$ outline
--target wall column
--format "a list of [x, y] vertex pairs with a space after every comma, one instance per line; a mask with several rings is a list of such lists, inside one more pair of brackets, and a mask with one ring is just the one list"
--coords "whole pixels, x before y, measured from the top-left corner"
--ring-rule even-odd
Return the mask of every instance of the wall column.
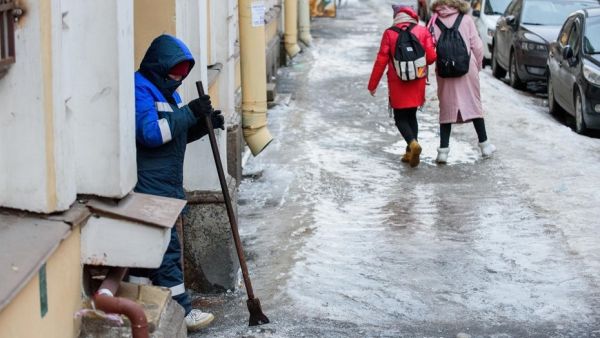
[[302, 42], [308, 46], [312, 45], [312, 38], [310, 30], [310, 15], [309, 0], [298, 0], [299, 30], [299, 37]]
[[293, 57], [300, 52], [300, 48], [297, 43], [298, 37], [298, 0], [285, 0], [285, 10], [285, 32], [284, 34], [286, 50], [289, 56]]
[[267, 128], [266, 65], [266, 58], [265, 54], [266, 44], [264, 21], [264, 3], [250, 0], [239, 0], [239, 23], [241, 66], [242, 92], [242, 120], [244, 137], [253, 155], [257, 155], [272, 141], [272, 137]]

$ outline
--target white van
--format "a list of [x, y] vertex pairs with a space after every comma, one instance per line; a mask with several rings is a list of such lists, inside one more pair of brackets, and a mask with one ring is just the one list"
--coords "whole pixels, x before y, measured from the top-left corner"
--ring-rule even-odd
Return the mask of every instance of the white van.
[[511, 0], [475, 0], [471, 2], [472, 9], [471, 13], [474, 19], [479, 35], [483, 42], [484, 46], [484, 64], [490, 64], [492, 49], [492, 41], [494, 34], [497, 20], [504, 12]]

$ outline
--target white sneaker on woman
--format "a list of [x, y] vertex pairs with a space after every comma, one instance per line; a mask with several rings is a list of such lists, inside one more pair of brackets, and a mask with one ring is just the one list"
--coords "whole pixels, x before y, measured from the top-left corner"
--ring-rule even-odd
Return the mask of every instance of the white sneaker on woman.
[[481, 150], [483, 158], [484, 157], [490, 157], [496, 151], [496, 147], [487, 140], [485, 142], [479, 143], [479, 146]]
[[437, 149], [438, 153], [437, 155], [436, 162], [440, 164], [444, 164], [447, 163], [447, 160], [449, 152], [449, 148], [447, 147], [445, 148], [439, 148]]
[[214, 316], [210, 313], [205, 313], [197, 309], [192, 309], [185, 318], [185, 321], [188, 331], [194, 331], [198, 330], [207, 326], [214, 320]]

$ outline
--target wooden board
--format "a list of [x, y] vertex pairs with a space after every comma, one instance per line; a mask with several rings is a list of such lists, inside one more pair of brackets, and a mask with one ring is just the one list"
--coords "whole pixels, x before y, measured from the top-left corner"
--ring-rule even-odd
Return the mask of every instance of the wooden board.
[[184, 200], [169, 198], [146, 194], [136, 193], [132, 192], [121, 200], [95, 199], [88, 201], [87, 206], [97, 213], [111, 217], [115, 217], [143, 223], [156, 226], [170, 228], [174, 225], [179, 215], [185, 206], [187, 202]]

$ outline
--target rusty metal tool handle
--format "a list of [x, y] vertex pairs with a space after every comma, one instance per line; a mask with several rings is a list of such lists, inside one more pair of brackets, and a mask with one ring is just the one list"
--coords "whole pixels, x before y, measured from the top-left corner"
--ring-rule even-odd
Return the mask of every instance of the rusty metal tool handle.
[[[213, 155], [218, 174], [220, 184], [224, 198], [231, 229], [237, 252], [247, 293], [249, 299], [254, 299], [254, 294], [246, 263], [242, 245], [239, 234], [237, 222], [228, 189], [222, 164], [216, 139], [211, 119], [209, 115], [205, 115], [205, 120], [208, 130], [208, 134]], [[199, 96], [205, 95], [201, 80], [197, 81], [196, 85]]]

